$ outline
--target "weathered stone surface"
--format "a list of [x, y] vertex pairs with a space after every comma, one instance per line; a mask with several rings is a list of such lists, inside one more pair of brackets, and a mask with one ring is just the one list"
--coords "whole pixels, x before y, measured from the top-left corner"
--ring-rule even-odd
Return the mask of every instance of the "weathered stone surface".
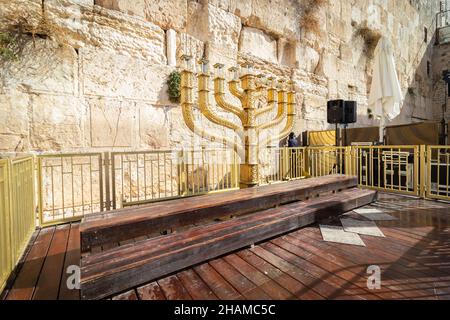
[[72, 94], [76, 94], [76, 89], [78, 70], [77, 54], [73, 48], [68, 46], [60, 46], [52, 41], [44, 40], [39, 38], [34, 40], [30, 37], [26, 37], [24, 41], [24, 46], [19, 60], [8, 63], [0, 64], [3, 70], [0, 74], [0, 81], [3, 90], [19, 90], [27, 92], [32, 91]]
[[296, 52], [296, 60], [298, 64], [298, 66], [297, 67], [301, 69], [311, 73], [315, 73], [320, 59], [320, 54], [314, 49], [307, 45], [301, 44], [301, 43], [297, 45]]
[[29, 95], [19, 92], [12, 92], [7, 94], [0, 94], [0, 151], [5, 151], [18, 152], [26, 150], [29, 148], [29, 142], [28, 138], [29, 134]]
[[186, 20], [187, 0], [175, 0], [171, 1], [163, 0], [135, 0], [131, 1], [127, 0], [97, 0], [96, 4], [105, 8], [110, 9], [117, 10], [130, 15], [134, 15], [142, 17], [148, 21], [156, 24], [160, 26], [164, 29], [172, 28], [181, 31], [185, 26]]
[[165, 66], [155, 65], [145, 60], [120, 54], [109, 50], [100, 50], [94, 47], [88, 47], [81, 50], [83, 74], [83, 90], [86, 95], [98, 95], [108, 97], [120, 97], [132, 99], [146, 100], [156, 103], [170, 103], [168, 100], [166, 80], [171, 69]]
[[146, 104], [141, 104], [138, 106], [139, 110], [139, 133], [141, 146], [153, 149], [168, 148], [170, 144], [169, 140], [171, 125], [169, 118], [170, 107], [157, 107]]
[[111, 148], [116, 147], [132, 147], [134, 140], [134, 128], [136, 115], [137, 113], [135, 103], [128, 101], [122, 101], [114, 99], [102, 98], [92, 98], [87, 100], [87, 103], [89, 115], [87, 127], [89, 128], [91, 143], [91, 147], [107, 147]]
[[0, 123], [1, 133], [3, 134], [28, 135], [28, 113], [29, 103], [30, 99], [28, 95], [20, 92], [13, 92], [8, 94], [0, 94], [0, 114], [2, 115], [0, 118]]
[[1, 0], [0, 24], [4, 28], [15, 29], [21, 25], [31, 30], [37, 30], [63, 43], [77, 48], [90, 45], [111, 49], [119, 53], [125, 53], [144, 58], [156, 63], [165, 64], [165, 33], [161, 28], [149, 22], [109, 10], [105, 10], [97, 6], [84, 6], [65, 1], [65, 5], [45, 5], [45, 14], [46, 24], [42, 26], [42, 10], [40, 1], [15, 0], [12, 2]]
[[176, 45], [177, 41], [177, 35], [175, 30], [171, 29], [170, 29], [166, 31], [166, 48], [167, 64], [172, 67], [177, 65], [176, 64], [176, 59], [177, 49]]
[[278, 63], [277, 54], [277, 41], [273, 38], [261, 30], [249, 27], [244, 27], [241, 33], [239, 41], [239, 46], [240, 52], [245, 54], [249, 54], [257, 57], [274, 63]]
[[77, 98], [66, 96], [56, 96], [44, 94], [32, 95], [30, 103], [32, 110], [31, 129], [30, 136], [31, 144], [34, 150], [51, 150], [58, 151], [66, 149], [67, 150], [82, 147], [81, 116], [83, 112], [83, 106]]
[[209, 44], [213, 50], [219, 51], [224, 55], [228, 57], [236, 58], [237, 53], [238, 51], [239, 35], [241, 31], [241, 23], [238, 17], [214, 6], [208, 5], [208, 16]]

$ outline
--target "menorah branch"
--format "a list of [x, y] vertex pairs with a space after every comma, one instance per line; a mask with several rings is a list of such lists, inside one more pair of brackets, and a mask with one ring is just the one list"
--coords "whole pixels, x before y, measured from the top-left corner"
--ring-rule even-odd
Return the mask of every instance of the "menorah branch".
[[219, 107], [236, 115], [240, 120], [243, 125], [244, 122], [244, 111], [243, 109], [228, 102], [225, 99], [224, 84], [225, 80], [222, 78], [217, 77], [214, 81], [214, 95], [216, 103]]
[[277, 141], [277, 142], [285, 138], [289, 135], [290, 132], [292, 132], [295, 122], [295, 114], [296, 116], [295, 107], [296, 104], [295, 99], [295, 92], [292, 90], [288, 92], [287, 97], [287, 118], [286, 123], [284, 127], [280, 132], [280, 133], [263, 141], [262, 146], [266, 146], [273, 141]]
[[241, 131], [241, 127], [233, 122], [219, 116], [215, 112], [211, 106], [209, 102], [209, 92], [208, 85], [210, 77], [206, 74], [198, 74], [198, 83], [199, 89], [198, 98], [198, 102], [201, 113], [209, 120], [217, 125], [222, 126], [237, 132]]
[[265, 124], [260, 125], [256, 128], [260, 131], [272, 128], [282, 123], [282, 122], [286, 116], [286, 108], [287, 104], [286, 99], [286, 90], [282, 89], [278, 90], [278, 109], [277, 114], [273, 120]]
[[255, 117], [259, 117], [275, 109], [277, 105], [275, 97], [276, 93], [276, 89], [272, 87], [268, 87], [270, 88], [267, 91], [267, 100], [268, 106], [257, 110], [255, 113]]
[[233, 80], [228, 83], [229, 90], [233, 96], [237, 97], [241, 102], [242, 103], [244, 99], [244, 90], [242, 90], [239, 86], [239, 81], [237, 80]]

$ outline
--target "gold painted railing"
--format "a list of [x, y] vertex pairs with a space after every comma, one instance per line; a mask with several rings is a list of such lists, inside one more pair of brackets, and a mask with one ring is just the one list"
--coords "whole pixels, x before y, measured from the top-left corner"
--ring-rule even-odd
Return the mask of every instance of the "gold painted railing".
[[37, 156], [38, 197], [39, 222], [43, 226], [79, 220], [86, 214], [130, 206], [188, 196], [231, 190], [239, 187], [239, 164], [236, 153], [232, 150], [220, 149], [202, 149], [200, 150], [165, 150], [130, 152], [68, 154], [49, 154]]
[[[35, 156], [36, 166], [38, 210], [39, 224], [43, 226], [78, 220], [86, 214], [169, 199], [230, 190], [239, 188], [239, 158], [233, 150], [225, 149], [202, 149], [198, 150], [165, 150], [134, 152], [93, 153], [67, 154], [52, 154]], [[360, 186], [385, 191], [444, 200], [450, 200], [450, 153], [450, 146], [360, 146], [356, 147], [322, 147], [270, 148], [259, 151], [260, 174], [259, 179], [260, 184], [280, 183], [284, 181], [339, 173], [344, 174], [356, 175]], [[12, 180], [17, 180], [11, 169]], [[10, 170], [4, 165], [1, 170]], [[18, 162], [14, 168], [20, 167]]]
[[202, 149], [196, 150], [129, 152], [111, 153], [111, 182], [112, 208], [117, 208], [163, 200], [235, 189], [239, 188], [239, 164], [236, 153], [232, 150], [222, 149]]
[[36, 206], [34, 196], [34, 172], [33, 157], [23, 157], [25, 158], [5, 159], [0, 159], [0, 292], [2, 291], [10, 274], [19, 261], [25, 250], [33, 232], [36, 226], [35, 210]]
[[426, 198], [446, 200], [450, 200], [450, 146], [429, 146], [427, 149], [425, 162], [421, 165], [426, 166], [425, 174], [422, 178], [426, 183], [426, 190], [421, 191], [426, 194]]

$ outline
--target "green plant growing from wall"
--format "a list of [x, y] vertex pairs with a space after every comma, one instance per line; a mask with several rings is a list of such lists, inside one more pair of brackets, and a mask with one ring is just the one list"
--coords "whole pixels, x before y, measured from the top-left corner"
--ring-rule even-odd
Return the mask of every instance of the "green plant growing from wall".
[[16, 60], [17, 56], [15, 48], [17, 47], [17, 43], [15, 38], [10, 34], [8, 33], [0, 32], [0, 57], [6, 60]]
[[180, 101], [180, 93], [181, 75], [178, 71], [175, 71], [171, 72], [167, 81], [167, 83], [168, 87], [167, 92], [169, 96], [169, 100], [174, 103], [179, 103]]

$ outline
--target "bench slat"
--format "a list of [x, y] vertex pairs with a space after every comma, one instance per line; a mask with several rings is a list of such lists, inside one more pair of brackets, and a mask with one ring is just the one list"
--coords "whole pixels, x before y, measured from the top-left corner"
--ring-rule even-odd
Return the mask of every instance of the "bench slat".
[[[176, 271], [208, 260], [280, 234], [311, 224], [322, 218], [332, 215], [337, 215], [375, 201], [376, 192], [371, 190], [349, 189], [338, 194], [285, 205], [281, 207], [236, 218], [236, 219], [204, 226], [177, 234], [146, 240], [130, 245], [113, 249], [109, 253], [102, 255], [92, 255], [83, 259], [82, 264], [81, 290], [83, 299], [96, 299], [105, 297], [151, 281]], [[163, 242], [163, 246], [157, 247]]]
[[104, 214], [98, 214], [84, 218], [80, 226], [81, 242], [81, 252], [89, 251], [91, 247], [120, 242], [154, 233], [160, 231], [191, 225], [232, 215], [240, 215], [262, 210], [291, 202], [304, 200], [309, 197], [322, 193], [355, 187], [357, 183], [357, 178], [352, 176], [338, 175], [325, 176], [327, 177], [314, 178], [277, 185], [265, 186], [217, 194], [175, 200], [133, 208], [129, 208]]

